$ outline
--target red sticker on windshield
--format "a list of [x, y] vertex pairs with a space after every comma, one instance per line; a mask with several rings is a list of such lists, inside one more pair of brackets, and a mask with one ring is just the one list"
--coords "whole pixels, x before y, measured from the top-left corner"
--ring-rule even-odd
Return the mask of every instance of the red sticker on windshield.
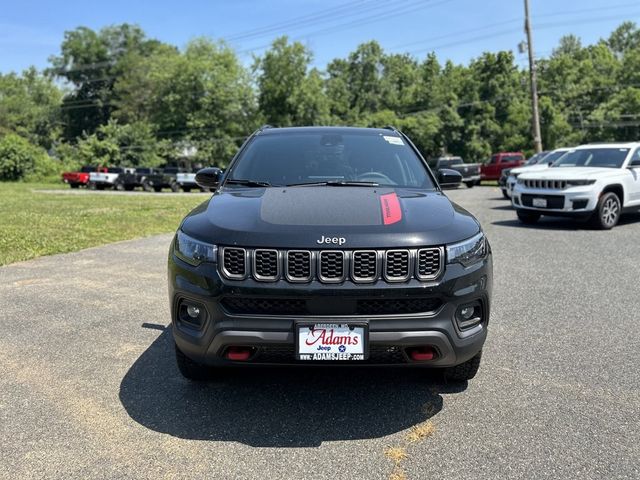
[[402, 218], [402, 214], [400, 204], [396, 193], [381, 195], [380, 199], [383, 221], [385, 225], [390, 225], [399, 222]]

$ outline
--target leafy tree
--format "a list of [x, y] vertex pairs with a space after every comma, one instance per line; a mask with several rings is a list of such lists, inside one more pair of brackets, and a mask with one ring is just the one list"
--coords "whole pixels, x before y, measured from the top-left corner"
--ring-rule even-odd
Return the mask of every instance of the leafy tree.
[[22, 179], [26, 176], [34, 173], [48, 175], [53, 171], [55, 174], [55, 163], [51, 160], [43, 149], [33, 145], [26, 139], [15, 134], [11, 133], [0, 138], [0, 181], [13, 181]]
[[308, 70], [313, 55], [305, 46], [298, 42], [289, 44], [287, 37], [280, 37], [273, 42], [271, 48], [260, 58], [256, 58], [253, 69], [257, 72], [258, 98], [259, 107], [268, 123], [279, 126], [318, 124], [328, 123], [329, 115], [329, 104], [324, 93], [324, 87], [320, 73], [316, 69]]
[[147, 56], [160, 46], [159, 41], [147, 39], [140, 27], [127, 24], [105, 27], [98, 32], [86, 27], [79, 27], [74, 30], [65, 32], [65, 37], [61, 47], [61, 55], [49, 58], [52, 65], [49, 73], [63, 78], [75, 87], [64, 99], [62, 110], [66, 126], [65, 134], [67, 139], [72, 141], [83, 133], [93, 133], [99, 126], [107, 123], [115, 107], [114, 86], [117, 80], [131, 65], [131, 57]]
[[0, 134], [14, 132], [28, 139], [33, 143], [48, 149], [59, 136], [60, 130], [58, 119], [62, 93], [50, 79], [40, 74], [33, 67], [18, 75], [11, 73], [4, 75], [0, 74]]

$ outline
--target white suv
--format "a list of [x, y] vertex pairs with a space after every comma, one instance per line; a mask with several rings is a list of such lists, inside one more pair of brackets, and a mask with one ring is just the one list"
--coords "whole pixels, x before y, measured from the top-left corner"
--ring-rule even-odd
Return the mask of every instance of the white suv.
[[516, 208], [518, 217], [524, 223], [531, 224], [537, 222], [541, 215], [558, 216], [568, 216], [592, 219], [595, 225], [603, 229], [610, 229], [616, 225], [623, 210], [635, 211], [640, 209], [640, 143], [622, 143], [618, 144], [604, 144], [584, 145], [568, 151], [552, 167], [542, 171], [519, 174], [512, 196], [512, 204]]

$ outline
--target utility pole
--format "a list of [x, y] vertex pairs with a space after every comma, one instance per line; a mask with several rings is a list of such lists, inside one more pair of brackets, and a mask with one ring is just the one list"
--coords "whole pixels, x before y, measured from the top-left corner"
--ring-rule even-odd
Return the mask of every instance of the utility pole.
[[527, 40], [529, 63], [530, 78], [532, 109], [532, 128], [534, 139], [534, 144], [536, 153], [542, 152], [542, 145], [538, 104], [537, 81], [536, 65], [535, 63], [530, 16], [529, 9], [529, 0], [524, 0], [525, 6], [525, 31], [527, 36]]

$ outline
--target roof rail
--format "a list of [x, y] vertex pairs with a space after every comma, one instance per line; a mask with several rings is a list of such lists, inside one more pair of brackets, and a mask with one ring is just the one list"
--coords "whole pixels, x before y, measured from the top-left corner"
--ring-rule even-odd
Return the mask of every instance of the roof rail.
[[259, 131], [267, 129], [274, 128], [273, 126], [272, 128], [272, 126], [268, 124], [265, 124], [261, 126], [258, 130]]
[[395, 132], [399, 133], [399, 130], [395, 127], [391, 125], [386, 125], [388, 126], [383, 127], [383, 129], [391, 130]]

